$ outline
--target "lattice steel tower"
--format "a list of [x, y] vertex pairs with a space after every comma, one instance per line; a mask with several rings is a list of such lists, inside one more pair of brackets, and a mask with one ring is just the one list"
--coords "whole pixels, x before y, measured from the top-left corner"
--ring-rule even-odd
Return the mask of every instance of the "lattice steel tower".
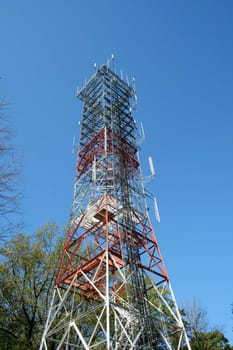
[[135, 97], [135, 89], [114, 73], [107, 65], [102, 65], [78, 93], [78, 97], [83, 101], [83, 112], [80, 126], [81, 130], [77, 158], [74, 192], [70, 222], [57, 276], [53, 297], [40, 347], [41, 350], [56, 350], [95, 349], [101, 350], [160, 349], [191, 349], [188, 340], [150, 220], [146, 201], [151, 197], [146, 188], [142, 175], [138, 155], [137, 127], [132, 114], [132, 102]]

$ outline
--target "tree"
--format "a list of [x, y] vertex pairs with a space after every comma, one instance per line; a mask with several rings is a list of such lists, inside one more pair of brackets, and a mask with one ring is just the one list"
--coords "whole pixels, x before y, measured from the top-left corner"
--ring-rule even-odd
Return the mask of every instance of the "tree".
[[207, 310], [200, 305], [200, 303], [198, 303], [196, 299], [193, 299], [192, 303], [191, 305], [185, 304], [184, 309], [185, 321], [188, 334], [190, 339], [196, 336], [194, 335], [203, 332], [207, 332], [208, 327], [207, 314]]
[[196, 333], [190, 343], [192, 350], [201, 350], [199, 349], [206, 350], [231, 350], [233, 349], [230, 345], [228, 341], [225, 337], [223, 333], [222, 333], [218, 330], [212, 330], [214, 331], [204, 333], [202, 332]]
[[10, 142], [11, 140], [11, 134], [8, 123], [8, 119], [6, 117], [3, 112], [5, 107], [4, 103], [0, 101], [0, 218], [1, 216], [0, 225], [0, 236], [1, 238], [9, 234], [17, 224], [13, 223], [13, 220], [11, 215], [16, 213], [18, 209], [18, 204], [20, 196], [20, 193], [17, 189], [17, 181], [19, 173], [19, 163], [14, 155], [13, 148]]
[[208, 322], [207, 317], [207, 310], [204, 308], [194, 299], [191, 306], [187, 304], [184, 308], [184, 318], [188, 335], [190, 339], [190, 343], [192, 350], [231, 350], [233, 349], [230, 345], [228, 341], [225, 337], [223, 333], [219, 330], [217, 328], [213, 330], [209, 330]]
[[41, 332], [45, 323], [51, 295], [53, 288], [61, 247], [61, 239], [57, 239], [58, 231], [58, 227], [54, 224], [47, 224], [38, 229], [34, 235], [30, 236], [23, 233], [19, 234], [8, 242], [0, 249], [0, 253], [3, 259], [0, 264], [0, 350], [31, 350], [38, 349], [41, 337]]

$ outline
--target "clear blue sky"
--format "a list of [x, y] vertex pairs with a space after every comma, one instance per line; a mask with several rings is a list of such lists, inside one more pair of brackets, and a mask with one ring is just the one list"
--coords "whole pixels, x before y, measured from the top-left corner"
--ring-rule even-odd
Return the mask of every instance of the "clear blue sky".
[[233, 143], [232, 139], [233, 123], [233, 0], [120, 0], [116, 1], [108, 0], [62, 0], [39, 1], [27, 0], [0, 0], [0, 43], [1, 47], [0, 64], [0, 95], [12, 103], [7, 110], [12, 119], [12, 125], [15, 131], [14, 142], [17, 151], [23, 155], [23, 171], [22, 182], [25, 197], [22, 204], [26, 232], [31, 232], [49, 220], [64, 225], [68, 220], [72, 199], [75, 157], [71, 152], [73, 136], [79, 134], [78, 125], [81, 115], [81, 103], [75, 96], [77, 85], [81, 87], [94, 71], [93, 63], [102, 64], [114, 53], [116, 58], [115, 65], [118, 71], [122, 70], [130, 77], [136, 75], [138, 103], [135, 119], [143, 122], [147, 140], [142, 146], [141, 156], [144, 174], [150, 173], [146, 157], [153, 155], [157, 176], [150, 189], [157, 196], [162, 222], [154, 227], [178, 302], [191, 301], [195, 297], [207, 309], [210, 325], [224, 326], [227, 337], [233, 342], [231, 308], [233, 299], [232, 262], [233, 233], [232, 206], [233, 186]]

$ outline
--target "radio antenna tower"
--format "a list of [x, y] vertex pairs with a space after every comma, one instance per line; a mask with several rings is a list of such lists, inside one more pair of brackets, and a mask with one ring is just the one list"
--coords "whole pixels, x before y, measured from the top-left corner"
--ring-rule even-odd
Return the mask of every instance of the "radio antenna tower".
[[[123, 350], [184, 349], [191, 350], [184, 326], [171, 286], [148, 213], [147, 200], [153, 199], [152, 195], [148, 192], [142, 174], [138, 154], [138, 141], [136, 124], [132, 114], [132, 107], [135, 96], [135, 88], [121, 78], [107, 65], [102, 65], [78, 93], [78, 97], [83, 101], [83, 108], [78, 149], [71, 216], [58, 271], [50, 308], [40, 346], [40, 350]], [[153, 177], [155, 171], [150, 158], [150, 166]]]

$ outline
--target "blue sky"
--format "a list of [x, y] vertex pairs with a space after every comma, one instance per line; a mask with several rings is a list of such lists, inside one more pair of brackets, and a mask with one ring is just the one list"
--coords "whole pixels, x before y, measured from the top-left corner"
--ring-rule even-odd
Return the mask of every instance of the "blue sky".
[[0, 0], [0, 41], [1, 45], [0, 66], [0, 93], [10, 104], [6, 111], [12, 118], [15, 148], [22, 157], [23, 166], [22, 183], [24, 198], [22, 202], [23, 219], [26, 232], [32, 232], [39, 226], [49, 221], [55, 221], [64, 226], [69, 217], [73, 190], [75, 158], [71, 151], [73, 136], [79, 134], [78, 125], [82, 112], [81, 102], [75, 97], [77, 85], [81, 87], [94, 71], [93, 63], [102, 64], [114, 53], [116, 69], [136, 78], [138, 104], [135, 118], [144, 125], [146, 139], [142, 147], [141, 158], [144, 175], [149, 175], [148, 156], [153, 156], [157, 176], [149, 189], [156, 195], [160, 209], [161, 223], [155, 225], [155, 230], [179, 305], [195, 298], [207, 309], [210, 326], [223, 326], [228, 339], [233, 343], [231, 307], [233, 300], [232, 261], [233, 231], [232, 215], [233, 175], [232, 155], [233, 103], [232, 97], [233, 85], [233, 2], [229, 0], [146, 0], [53, 1]]

